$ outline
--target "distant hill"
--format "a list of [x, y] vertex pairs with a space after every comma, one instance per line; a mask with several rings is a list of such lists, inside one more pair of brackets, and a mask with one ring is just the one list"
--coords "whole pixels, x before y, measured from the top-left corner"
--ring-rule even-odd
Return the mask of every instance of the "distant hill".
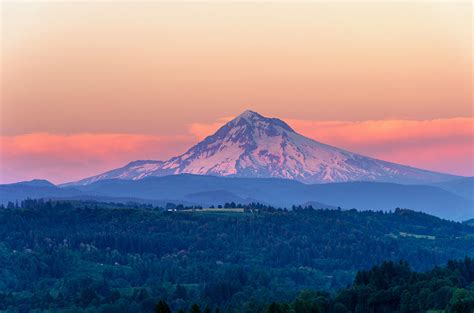
[[462, 178], [434, 184], [433, 185], [459, 195], [467, 199], [474, 200], [474, 177], [465, 177], [467, 178]]
[[89, 185], [75, 187], [86, 193], [108, 196], [124, 196], [148, 199], [157, 199], [162, 198], [187, 200], [192, 202], [198, 198], [189, 198], [191, 194], [201, 193], [200, 201], [208, 203], [212, 201], [210, 198], [204, 199], [205, 194], [215, 196], [215, 190], [221, 190], [244, 199], [251, 199], [276, 206], [285, 207], [290, 207], [295, 204], [301, 204], [312, 201], [323, 203], [332, 206], [339, 206], [346, 209], [392, 210], [397, 207], [410, 208], [445, 218], [452, 219], [465, 219], [474, 216], [473, 202], [449, 192], [433, 186], [415, 185], [403, 185], [388, 183], [360, 182], [323, 184], [306, 185], [292, 180], [268, 179], [230, 178], [184, 174], [161, 177], [148, 177], [144, 179], [135, 181], [125, 180], [112, 180], [100, 181]]
[[185, 174], [160, 177], [149, 177], [139, 180], [124, 180], [118, 179], [98, 181], [89, 185], [59, 188], [55, 186], [41, 187], [18, 185], [0, 185], [1, 202], [19, 200], [27, 198], [76, 197], [81, 196], [82, 200], [88, 197], [114, 199], [139, 199], [143, 202], [170, 199], [183, 203], [204, 205], [219, 204], [232, 201], [244, 203], [255, 202], [265, 203], [278, 207], [285, 207], [289, 208], [293, 205], [298, 205], [312, 202], [345, 209], [355, 208], [362, 210], [393, 210], [398, 207], [417, 210], [448, 219], [463, 220], [474, 217], [473, 201], [434, 186], [418, 185], [403, 185], [390, 183], [358, 182], [319, 184], [308, 185], [292, 180], [268, 178], [257, 179], [253, 178], [231, 178]]
[[54, 184], [46, 180], [38, 179], [34, 179], [29, 181], [24, 181], [11, 184], [10, 185], [18, 186], [22, 186], [41, 187], [56, 187]]
[[463, 222], [466, 224], [472, 226], [474, 226], [474, 218], [472, 219], [470, 219]]
[[207, 206], [219, 204], [222, 204], [226, 202], [242, 203], [247, 203], [252, 202], [252, 200], [243, 198], [231, 192], [224, 190], [213, 190], [211, 191], [206, 191], [194, 193], [190, 193], [184, 197], [191, 202], [199, 203], [202, 205]]
[[23, 200], [27, 198], [49, 198], [80, 196], [82, 192], [73, 188], [67, 189], [61, 188], [56, 186], [48, 181], [44, 180], [33, 180], [31, 181], [19, 182], [17, 183], [0, 185], [0, 203], [5, 204], [8, 202], [14, 202]]
[[6, 205], [9, 201], [15, 203], [27, 199], [45, 199], [64, 200], [85, 201], [89, 200], [103, 202], [130, 203], [142, 203], [151, 204], [157, 206], [164, 206], [168, 203], [178, 203], [185, 205], [194, 205], [198, 204], [185, 199], [147, 198], [142, 198], [123, 196], [119, 194], [109, 195], [105, 195], [94, 193], [88, 193], [73, 187], [59, 187], [46, 180], [35, 179], [35, 180], [0, 185], [0, 204]]

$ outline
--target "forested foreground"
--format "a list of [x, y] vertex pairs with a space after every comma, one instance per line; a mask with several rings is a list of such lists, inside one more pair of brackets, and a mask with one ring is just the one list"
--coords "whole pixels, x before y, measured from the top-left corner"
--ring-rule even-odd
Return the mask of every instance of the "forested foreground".
[[[273, 302], [267, 305], [264, 312], [269, 313], [336, 313], [355, 312], [359, 313], [374, 312], [400, 313], [427, 312], [470, 313], [474, 312], [474, 259], [466, 258], [461, 261], [449, 261], [447, 267], [438, 268], [423, 273], [413, 272], [406, 262], [395, 263], [391, 261], [385, 262], [380, 266], [376, 266], [368, 271], [358, 271], [352, 286], [341, 290], [333, 295], [327, 292], [305, 290], [299, 293], [292, 302]], [[171, 307], [161, 299], [155, 307], [155, 313], [171, 313]], [[195, 303], [189, 311], [190, 313], [207, 312], [212, 312], [211, 308], [207, 307], [203, 310]], [[221, 312], [217, 307], [214, 312]]]
[[[399, 209], [391, 213], [299, 209], [287, 212], [259, 205], [246, 208], [245, 212], [211, 212], [199, 210], [167, 212], [154, 207], [78, 202], [54, 202], [26, 201], [23, 206], [0, 209], [0, 310], [11, 312], [45, 311], [58, 312], [153, 312], [158, 301], [163, 300], [172, 311], [198, 309], [218, 309], [222, 312], [289, 312], [341, 312], [345, 310], [366, 312], [393, 312], [399, 304], [404, 312], [420, 312], [427, 309], [452, 309], [459, 305], [469, 305], [472, 294], [472, 261], [452, 262], [447, 267], [422, 274], [411, 272], [406, 263], [399, 264], [398, 260], [406, 260], [414, 271], [432, 270], [436, 265], [446, 265], [448, 260], [474, 256], [474, 226], [442, 220], [425, 214]], [[395, 261], [366, 272], [356, 272], [390, 260]], [[338, 291], [354, 282], [353, 287]]]

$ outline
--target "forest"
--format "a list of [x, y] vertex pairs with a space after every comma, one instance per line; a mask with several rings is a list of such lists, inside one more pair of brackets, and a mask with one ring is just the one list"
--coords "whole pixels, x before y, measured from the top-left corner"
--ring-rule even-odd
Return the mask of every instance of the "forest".
[[[423, 312], [474, 313], [474, 259], [470, 258], [458, 261], [449, 261], [446, 267], [437, 267], [433, 270], [421, 273], [412, 271], [406, 262], [395, 263], [391, 261], [385, 262], [367, 271], [358, 271], [352, 286], [340, 290], [333, 295], [327, 292], [307, 290], [301, 291], [292, 302], [284, 303], [273, 302], [267, 305], [264, 312], [269, 313], [342, 313], [355, 312], [359, 313], [374, 312], [398, 312], [402, 313]], [[160, 300], [155, 307], [155, 313], [170, 313], [171, 309], [165, 301]], [[189, 313], [212, 312], [208, 306], [203, 309], [197, 304], [193, 304]], [[214, 312], [221, 312], [217, 307]]]
[[[223, 312], [422, 312], [429, 310], [446, 310], [450, 312], [466, 312], [472, 308], [473, 286], [473, 265], [474, 249], [474, 227], [466, 223], [453, 222], [405, 209], [383, 212], [347, 210], [317, 210], [299, 207], [286, 211], [259, 204], [241, 205], [224, 203], [221, 211], [208, 211], [198, 207], [187, 208], [170, 205], [164, 208], [149, 205], [67, 201], [26, 200], [0, 208], [0, 310], [8, 312], [153, 312], [157, 310]], [[225, 210], [225, 207], [242, 207], [242, 211]]]

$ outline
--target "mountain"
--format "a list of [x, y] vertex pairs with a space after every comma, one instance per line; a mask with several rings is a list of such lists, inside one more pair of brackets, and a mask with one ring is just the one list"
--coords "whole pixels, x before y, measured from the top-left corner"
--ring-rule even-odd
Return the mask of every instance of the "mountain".
[[172, 158], [166, 161], [136, 161], [120, 168], [67, 185], [86, 185], [101, 180], [114, 178], [135, 180], [150, 176], [161, 176], [186, 173], [204, 175], [259, 178], [281, 178], [297, 180], [306, 183], [347, 182], [352, 181], [369, 181], [403, 183], [431, 183], [455, 179], [460, 177], [451, 175], [424, 170], [367, 157], [312, 140], [297, 133], [281, 119], [265, 117], [253, 111], [245, 111], [222, 127], [214, 134], [206, 138], [181, 155]]

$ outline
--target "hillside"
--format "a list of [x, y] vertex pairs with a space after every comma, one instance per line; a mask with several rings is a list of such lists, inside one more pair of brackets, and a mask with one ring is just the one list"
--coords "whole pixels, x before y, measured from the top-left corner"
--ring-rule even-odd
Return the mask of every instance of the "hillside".
[[449, 222], [432, 216], [407, 210], [385, 213], [327, 210], [284, 212], [261, 206], [259, 213], [209, 212], [163, 212], [146, 205], [129, 207], [110, 204], [75, 202], [43, 202], [27, 201], [22, 209], [0, 209], [0, 257], [3, 273], [0, 277], [0, 297], [8, 295], [8, 301], [13, 307], [51, 309], [57, 313], [63, 309], [86, 308], [102, 311], [111, 306], [125, 308], [134, 311], [150, 311], [158, 299], [165, 299], [174, 309], [185, 308], [191, 303], [210, 304], [223, 308], [240, 308], [277, 301], [291, 301], [302, 289], [335, 290], [344, 287], [353, 280], [356, 270], [369, 268], [386, 260], [406, 260], [417, 270], [427, 270], [436, 265], [443, 265], [450, 259], [474, 255], [474, 228], [460, 223]]
[[292, 303], [274, 303], [267, 305], [267, 313], [299, 313], [308, 312], [308, 307], [313, 312], [339, 313], [344, 312], [396, 312], [405, 313], [428, 312], [469, 313], [474, 311], [474, 258], [465, 258], [464, 260], [450, 261], [447, 266], [422, 273], [412, 271], [406, 262], [386, 262], [367, 271], [358, 271], [352, 286], [341, 290], [334, 296], [324, 292], [307, 291], [301, 292]]

